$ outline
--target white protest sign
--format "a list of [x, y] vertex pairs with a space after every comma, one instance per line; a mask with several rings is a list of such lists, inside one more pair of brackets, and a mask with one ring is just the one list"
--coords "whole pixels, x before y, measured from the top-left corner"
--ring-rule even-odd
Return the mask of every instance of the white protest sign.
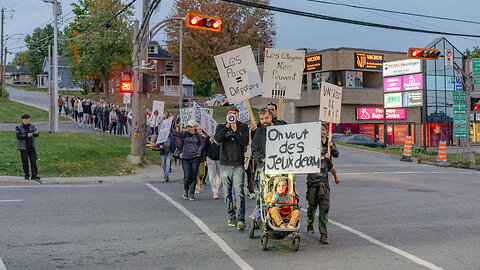
[[202, 108], [211, 116], [213, 116], [213, 114], [214, 110], [210, 108]]
[[338, 86], [325, 82], [323, 82], [321, 86], [320, 102], [319, 119], [322, 121], [339, 124], [340, 122], [341, 111], [342, 97], [342, 87]]
[[124, 104], [128, 104], [131, 103], [131, 93], [124, 93], [123, 102]]
[[239, 109], [239, 116], [238, 120], [242, 122], [245, 122], [250, 120], [249, 112], [248, 111], [245, 101], [244, 101], [233, 104]]
[[217, 126], [216, 122], [211, 115], [207, 113], [204, 109], [204, 108], [200, 107], [198, 104], [194, 103], [194, 118], [193, 118], [203, 131], [204, 132], [211, 137], [213, 137], [215, 133], [216, 127]]
[[293, 124], [287, 125], [271, 126], [267, 127], [265, 166], [266, 174], [301, 173], [320, 173], [321, 139], [321, 122], [312, 122], [310, 123]]
[[191, 120], [193, 115], [194, 109], [193, 107], [187, 107], [189, 108], [184, 108], [180, 109], [180, 122], [181, 126], [185, 126], [187, 122]]
[[163, 101], [154, 100], [153, 102], [152, 111], [151, 110], [152, 115], [156, 112], [154, 111], [158, 111], [158, 115], [161, 116], [163, 116], [164, 110], [164, 106], [165, 102]]
[[161, 123], [161, 124], [159, 128], [158, 137], [156, 143], [158, 144], [167, 141], [168, 137], [169, 136], [173, 118], [167, 118], [169, 119], [164, 119]]
[[231, 104], [255, 97], [261, 95], [262, 91], [262, 83], [254, 57], [250, 46], [247, 46], [234, 50], [215, 56], [215, 61], [228, 100]]
[[305, 52], [297, 50], [288, 50], [267, 48], [265, 51], [265, 60], [263, 76], [263, 92], [262, 97], [269, 98], [301, 99], [301, 94], [302, 78], [304, 66]]

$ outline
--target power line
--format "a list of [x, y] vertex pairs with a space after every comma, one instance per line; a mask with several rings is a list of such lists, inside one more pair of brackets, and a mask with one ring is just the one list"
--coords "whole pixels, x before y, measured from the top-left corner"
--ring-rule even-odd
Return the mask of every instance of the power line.
[[476, 24], [480, 24], [480, 22], [476, 21], [466, 20], [451, 18], [437, 16], [422, 14], [420, 14], [405, 12], [391, 10], [376, 8], [361, 6], [347, 4], [341, 3], [334, 3], [326, 1], [318, 0], [307, 0], [307, 1], [319, 3], [332, 5], [343, 6], [354, 8], [367, 10], [371, 10], [383, 12], [390, 13], [406, 15], [419, 17], [436, 19], [449, 21], [453, 21], [467, 23]]
[[464, 34], [446, 32], [425, 30], [421, 29], [416, 29], [403, 27], [367, 22], [354, 20], [311, 13], [307, 12], [267, 5], [240, 0], [221, 0], [223, 1], [242, 5], [257, 8], [284, 13], [306, 17], [338, 22], [343, 23], [372, 27], [379, 28], [396, 30], [403, 31], [423, 33], [432, 34], [452, 36], [469, 37], [480, 38], [480, 35]]

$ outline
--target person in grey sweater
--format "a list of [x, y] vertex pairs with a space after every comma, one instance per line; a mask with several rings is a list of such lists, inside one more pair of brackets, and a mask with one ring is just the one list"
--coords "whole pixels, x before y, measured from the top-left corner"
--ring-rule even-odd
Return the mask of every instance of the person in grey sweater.
[[[183, 146], [180, 150], [180, 157], [182, 161], [182, 166], [184, 173], [184, 191], [183, 198], [193, 201], [195, 200], [194, 194], [195, 190], [196, 177], [198, 173], [198, 171], [200, 160], [200, 156], [202, 152], [202, 140], [201, 135], [197, 133], [197, 124], [194, 120], [190, 120], [187, 124], [187, 131], [178, 131], [174, 129], [172, 124], [171, 132], [174, 136], [179, 137], [182, 141]], [[174, 119], [174, 123], [178, 117], [178, 114]]]

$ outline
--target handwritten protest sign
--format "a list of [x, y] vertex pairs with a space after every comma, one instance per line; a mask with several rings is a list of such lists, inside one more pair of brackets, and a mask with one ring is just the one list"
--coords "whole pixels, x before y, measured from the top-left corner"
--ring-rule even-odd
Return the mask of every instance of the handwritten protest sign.
[[156, 112], [154, 111], [158, 111], [158, 115], [163, 117], [164, 107], [165, 102], [163, 101], [154, 100], [153, 102], [152, 111], [151, 110], [152, 115]]
[[180, 124], [183, 128], [186, 124], [186, 123], [192, 119], [193, 111], [194, 113], [194, 108], [192, 107], [187, 107], [189, 108], [184, 108], [180, 109]]
[[211, 116], [213, 116], [213, 114], [214, 110], [211, 108], [202, 108]]
[[342, 97], [342, 87], [338, 86], [325, 82], [323, 82], [321, 86], [320, 102], [319, 119], [322, 121], [339, 124], [340, 122], [341, 111]]
[[263, 78], [263, 89], [262, 97], [271, 98], [300, 99], [301, 95], [302, 75], [303, 75], [305, 52], [297, 50], [288, 50], [267, 48], [265, 51], [265, 60]]
[[167, 141], [170, 131], [172, 123], [173, 118], [167, 118], [169, 119], [164, 119], [161, 123], [160, 127], [159, 128], [159, 132], [156, 143], [158, 144]]
[[213, 137], [217, 126], [216, 122], [210, 114], [197, 104], [195, 102], [194, 105], [193, 110], [194, 108], [193, 118], [203, 131], [204, 132], [211, 137]]
[[245, 101], [244, 101], [233, 104], [239, 109], [239, 115], [238, 120], [244, 122], [249, 121], [250, 119], [248, 109], [246, 103], [245, 105]]
[[257, 96], [262, 94], [262, 83], [254, 57], [250, 46], [246, 46], [241, 48], [237, 49], [215, 56], [215, 61], [228, 100], [231, 104]]
[[316, 173], [320, 172], [321, 140], [320, 141], [321, 129], [321, 122], [312, 122], [310, 123], [293, 124], [287, 125], [271, 126], [267, 128], [266, 150], [265, 167], [265, 174], [300, 173]]

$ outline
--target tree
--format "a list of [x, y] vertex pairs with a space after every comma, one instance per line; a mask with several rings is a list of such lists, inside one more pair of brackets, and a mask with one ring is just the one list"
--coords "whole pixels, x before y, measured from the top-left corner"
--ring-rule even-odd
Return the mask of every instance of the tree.
[[216, 89], [215, 88], [215, 84], [214, 80], [209, 78], [210, 79], [205, 79], [200, 81], [199, 83], [195, 85], [195, 87], [194, 91], [196, 96], [210, 96], [215, 93]]
[[13, 59], [12, 60], [11, 64], [15, 66], [17, 66], [25, 63], [26, 59], [27, 52], [25, 51], [21, 51], [17, 53], [16, 53]]
[[480, 57], [480, 47], [478, 46], [474, 46], [472, 51], [471, 51], [467, 48], [465, 52], [466, 53], [464, 53], [467, 58], [476, 58]]
[[[201, 0], [176, 0], [172, 9], [170, 17], [185, 17], [188, 12], [191, 12], [213, 16], [221, 18], [223, 22], [221, 32], [214, 32], [205, 30], [188, 28], [184, 29], [183, 46], [183, 59], [184, 73], [197, 84], [204, 80], [213, 79], [216, 83], [218, 93], [223, 92], [221, 81], [214, 60], [214, 56], [247, 45], [251, 45], [253, 50], [257, 50], [260, 46], [260, 55], [263, 55], [264, 49], [272, 46], [276, 32], [273, 16], [271, 12], [261, 9], [257, 9], [229, 3], [218, 0], [207, 1]], [[179, 56], [179, 47], [178, 24], [167, 27], [167, 42], [169, 53], [178, 58]], [[265, 4], [269, 4], [269, 0], [256, 0], [255, 2]]]
[[32, 34], [33, 35], [27, 35], [24, 40], [28, 49], [28, 50], [25, 56], [25, 61], [26, 67], [29, 71], [31, 76], [36, 80], [37, 76], [43, 72], [42, 70], [45, 57], [48, 57], [48, 51], [49, 45], [53, 45], [53, 37], [54, 29], [51, 25], [47, 25], [43, 28], [36, 28]]
[[110, 19], [126, 5], [117, 0], [79, 0], [78, 3], [71, 4], [74, 6], [73, 12], [76, 16], [74, 20], [65, 31], [67, 37], [65, 55], [68, 59], [73, 78], [77, 81], [92, 80], [97, 95], [100, 90], [100, 84], [103, 83], [103, 89], [109, 89], [108, 84], [111, 74], [113, 68], [131, 67], [132, 63], [131, 53], [133, 48], [132, 39], [133, 34], [132, 21], [133, 12], [131, 8], [122, 13], [105, 26], [99, 28], [99, 26]]

